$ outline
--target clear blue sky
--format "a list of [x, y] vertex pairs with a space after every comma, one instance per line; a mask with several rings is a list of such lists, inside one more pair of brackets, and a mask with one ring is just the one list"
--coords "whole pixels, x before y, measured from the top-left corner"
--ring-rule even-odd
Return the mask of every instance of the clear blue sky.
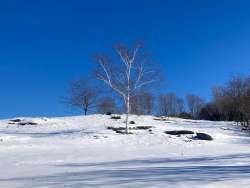
[[119, 42], [131, 43], [137, 39], [143, 39], [146, 45], [146, 49], [150, 51], [154, 60], [160, 63], [167, 78], [166, 91], [173, 91], [180, 95], [184, 95], [191, 92], [200, 95], [206, 99], [210, 99], [210, 90], [212, 86], [224, 83], [233, 73], [250, 74], [250, 0], [151, 0], [90, 0], [56, 0], [1, 0], [0, 6], [0, 118], [7, 118], [17, 116], [57, 116], [70, 115], [70, 111], [66, 109], [64, 105], [60, 104], [60, 97], [65, 95], [70, 81], [86, 74], [92, 66], [92, 54], [98, 52], [107, 52], [114, 43]]

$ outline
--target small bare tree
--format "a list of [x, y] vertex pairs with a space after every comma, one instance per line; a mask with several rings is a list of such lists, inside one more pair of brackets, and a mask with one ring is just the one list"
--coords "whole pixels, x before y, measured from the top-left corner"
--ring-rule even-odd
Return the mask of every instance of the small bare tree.
[[192, 94], [188, 94], [187, 97], [187, 101], [188, 107], [192, 116], [194, 117], [192, 118], [196, 118], [194, 119], [198, 118], [198, 115], [200, 111], [204, 105], [205, 104], [203, 99], [198, 96]]
[[97, 87], [93, 85], [93, 83], [88, 79], [82, 79], [74, 81], [73, 81], [70, 86], [70, 90], [69, 97], [65, 99], [67, 103], [72, 106], [83, 110], [85, 115], [87, 115], [88, 111], [96, 106], [99, 93]]
[[177, 113], [178, 115], [184, 112], [185, 110], [184, 100], [180, 97], [177, 97], [176, 102]]
[[97, 55], [96, 59], [99, 65], [96, 71], [97, 78], [105, 83], [122, 97], [123, 100], [126, 107], [126, 133], [128, 133], [128, 122], [130, 111], [130, 106], [131, 98], [135, 95], [137, 91], [143, 87], [147, 86], [159, 80], [159, 72], [153, 69], [150, 63], [148, 56], [145, 56], [145, 54], [141, 53], [142, 45], [141, 43], [136, 43], [131, 49], [123, 45], [116, 45], [115, 50], [119, 57], [120, 61], [116, 63], [112, 61], [105, 55]]
[[148, 115], [152, 113], [153, 107], [153, 97], [151, 93], [147, 91], [139, 91], [136, 95], [131, 98], [131, 100], [130, 109], [132, 114], [141, 115]]
[[118, 111], [118, 107], [116, 105], [115, 99], [111, 97], [105, 97], [101, 99], [100, 100], [97, 105], [97, 112], [102, 114], [109, 113], [117, 113]]
[[165, 94], [161, 94], [158, 99], [159, 107], [159, 111], [161, 115], [170, 116], [176, 116], [183, 112], [184, 110], [184, 103], [183, 99], [179, 97], [174, 93], [167, 93]]

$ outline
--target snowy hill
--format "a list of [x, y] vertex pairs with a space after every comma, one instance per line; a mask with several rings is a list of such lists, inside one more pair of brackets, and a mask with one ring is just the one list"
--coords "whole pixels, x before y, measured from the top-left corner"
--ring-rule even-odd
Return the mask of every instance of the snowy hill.
[[[250, 187], [250, 137], [245, 133], [240, 132], [237, 126], [229, 122], [217, 122], [186, 120], [177, 118], [161, 119], [151, 116], [131, 116], [130, 120], [135, 121], [130, 126], [134, 128], [129, 135], [125, 135], [117, 133], [108, 127], [124, 127], [124, 116], [117, 120], [105, 115], [84, 116], [59, 118], [21, 118], [0, 121], [0, 168], [2, 172], [0, 176], [0, 187], [10, 188], [39, 187], [72, 187], [76, 188], [89, 187], [193, 187], [239, 187]], [[164, 132], [173, 130], [192, 130], [195, 134], [179, 135], [171, 135]], [[197, 133], [206, 133], [213, 137], [213, 141], [194, 139]], [[151, 128], [134, 130], [137, 127], [147, 127]]]

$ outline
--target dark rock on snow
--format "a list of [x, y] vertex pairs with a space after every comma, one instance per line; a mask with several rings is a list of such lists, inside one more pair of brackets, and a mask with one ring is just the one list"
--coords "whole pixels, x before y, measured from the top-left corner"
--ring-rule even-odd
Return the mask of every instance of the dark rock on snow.
[[21, 122], [17, 124], [22, 126], [26, 125], [39, 125], [37, 123], [33, 122]]
[[[138, 126], [134, 127], [129, 127], [129, 130], [147, 130], [153, 128], [152, 126]], [[123, 131], [127, 129], [124, 127], [113, 127], [110, 126], [106, 128], [114, 131], [116, 132], [119, 131]]]
[[115, 132], [119, 134], [124, 134], [122, 135], [130, 134], [134, 134], [130, 132], [127, 133], [125, 130], [116, 130]]
[[18, 123], [22, 121], [21, 119], [11, 119], [13, 120], [9, 120], [9, 121], [14, 123]]
[[111, 119], [114, 119], [117, 120], [122, 118], [119, 116], [112, 116]]
[[7, 124], [16, 124], [21, 126], [28, 125], [39, 125], [36, 123], [31, 121], [27, 121], [19, 119], [13, 119], [8, 121], [10, 122]]
[[125, 130], [125, 127], [113, 127], [109, 126], [111, 127], [107, 127], [107, 129], [115, 131], [121, 130]]
[[135, 130], [147, 130], [153, 128], [152, 126], [137, 126], [136, 125]]
[[195, 135], [194, 139], [202, 140], [206, 140], [210, 141], [213, 140], [212, 136], [209, 135], [205, 133], [196, 133], [196, 137]]
[[193, 131], [185, 130], [177, 130], [173, 131], [165, 131], [166, 134], [173, 135], [177, 135], [190, 134], [194, 134], [194, 132]]

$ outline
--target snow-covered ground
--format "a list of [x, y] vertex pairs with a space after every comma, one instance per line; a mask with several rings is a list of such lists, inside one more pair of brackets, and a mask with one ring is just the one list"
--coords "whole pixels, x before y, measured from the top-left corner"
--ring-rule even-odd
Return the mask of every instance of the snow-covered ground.
[[[59, 188], [64, 187], [68, 188], [103, 187], [165, 187], [170, 188], [175, 187], [182, 188], [186, 187], [221, 188], [250, 187], [250, 136], [245, 133], [240, 132], [238, 127], [232, 123], [224, 122], [197, 121], [172, 118], [163, 121], [155, 120], [153, 116], [131, 116], [131, 120], [134, 120], [136, 124], [130, 126], [153, 126], [152, 131], [144, 130], [131, 130], [135, 134], [122, 135], [106, 128], [108, 126], [124, 126], [124, 117], [120, 120], [115, 120], [106, 115], [92, 115], [84, 117], [82, 116], [61, 118], [19, 118], [24, 121], [36, 123], [38, 125], [25, 125], [21, 126], [17, 123], [11, 124], [9, 120], [0, 120], [0, 188], [52, 187]], [[182, 129], [211, 134], [213, 141], [193, 140], [190, 135], [177, 137], [165, 134], [164, 131]]]

